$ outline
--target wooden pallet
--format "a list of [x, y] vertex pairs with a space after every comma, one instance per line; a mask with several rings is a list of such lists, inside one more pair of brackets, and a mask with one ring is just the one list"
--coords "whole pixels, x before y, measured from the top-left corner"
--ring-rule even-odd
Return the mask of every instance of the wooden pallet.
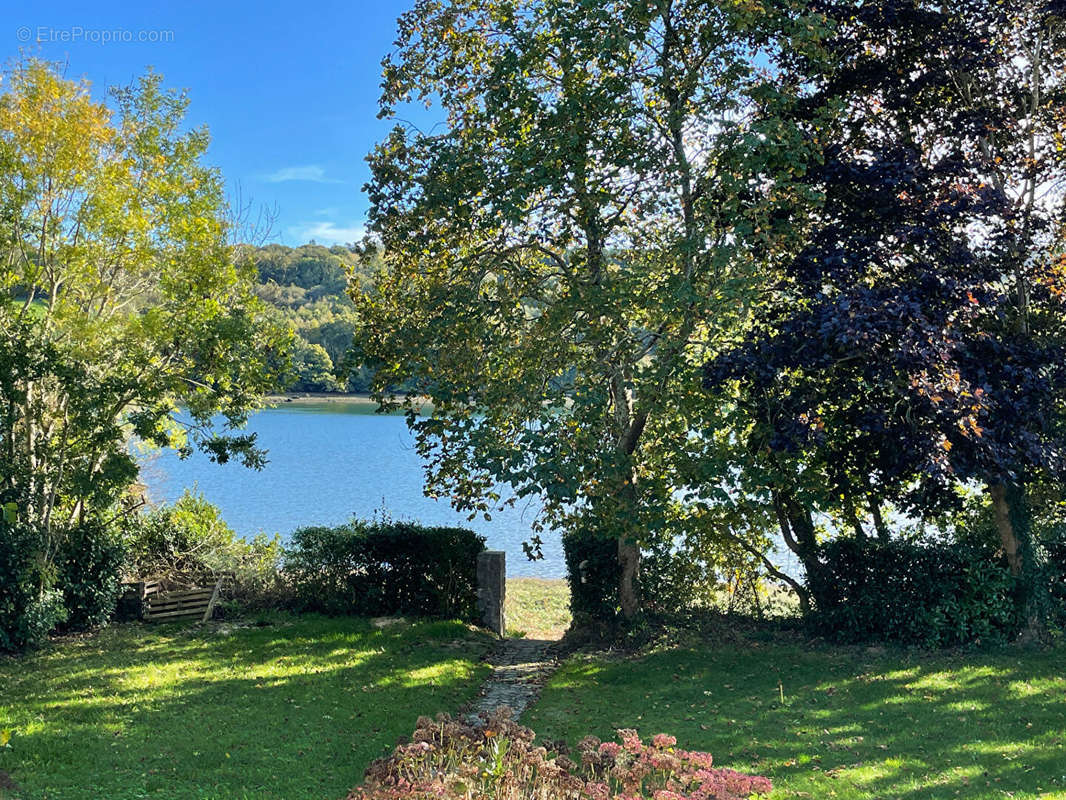
[[141, 619], [151, 622], [199, 618], [202, 622], [209, 620], [217, 602], [225, 578], [218, 578], [212, 587], [199, 587], [169, 591], [153, 587], [150, 592], [146, 585], [143, 596], [143, 610]]
[[143, 619], [148, 597], [159, 593], [164, 588], [162, 583], [159, 579], [127, 582], [123, 583], [124, 591], [118, 602], [117, 613], [120, 619]]

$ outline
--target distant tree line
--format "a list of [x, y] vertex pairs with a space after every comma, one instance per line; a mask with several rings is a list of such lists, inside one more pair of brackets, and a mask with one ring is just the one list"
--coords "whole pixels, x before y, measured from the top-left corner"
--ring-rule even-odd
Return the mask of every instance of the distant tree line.
[[278, 323], [290, 327], [295, 334], [292, 371], [278, 387], [277, 391], [366, 393], [370, 388], [370, 374], [360, 365], [351, 363], [347, 356], [351, 347], [356, 326], [355, 307], [348, 294], [349, 284], [366, 288], [371, 280], [377, 257], [354, 246], [323, 246], [312, 242], [298, 247], [271, 244], [255, 249], [252, 254], [258, 277], [255, 293], [270, 308]]

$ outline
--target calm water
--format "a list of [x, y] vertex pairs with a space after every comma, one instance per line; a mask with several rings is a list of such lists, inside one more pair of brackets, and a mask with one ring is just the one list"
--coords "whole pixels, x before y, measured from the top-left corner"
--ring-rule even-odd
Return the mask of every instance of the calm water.
[[402, 416], [375, 415], [368, 404], [325, 403], [287, 404], [255, 414], [248, 428], [258, 434], [259, 444], [268, 450], [269, 465], [257, 472], [236, 464], [217, 465], [198, 453], [183, 461], [169, 451], [149, 458], [141, 469], [152, 500], [172, 502], [187, 488], [196, 488], [221, 509], [224, 519], [238, 533], [247, 537], [259, 532], [287, 534], [302, 526], [340, 524], [353, 516], [367, 518], [383, 512], [395, 519], [407, 519], [435, 525], [457, 525], [471, 528], [486, 537], [488, 548], [507, 551], [508, 575], [553, 578], [566, 576], [559, 535], [543, 532], [545, 560], [528, 562], [520, 545], [532, 535], [531, 525], [540, 507], [527, 501], [493, 515], [492, 521], [466, 519], [445, 501], [436, 501], [422, 495], [422, 467]]

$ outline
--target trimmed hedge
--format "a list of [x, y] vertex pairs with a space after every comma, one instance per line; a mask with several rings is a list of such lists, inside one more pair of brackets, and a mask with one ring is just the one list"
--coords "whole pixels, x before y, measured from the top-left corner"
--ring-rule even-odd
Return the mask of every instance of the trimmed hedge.
[[835, 640], [850, 643], [885, 641], [930, 648], [1009, 641], [1020, 629], [1014, 597], [1015, 581], [1006, 565], [999, 564], [990, 550], [968, 545], [917, 544], [899, 541], [883, 542], [837, 539], [820, 547], [820, 568], [807, 578], [814, 602], [812, 622], [819, 633]]
[[618, 597], [621, 568], [618, 559], [618, 540], [580, 530], [563, 533], [562, 540], [570, 590], [570, 606], [574, 617], [588, 617], [600, 621], [613, 621], [619, 612]]
[[346, 525], [335, 527], [305, 527], [294, 532], [285, 553], [283, 571], [286, 580], [292, 585], [294, 610], [319, 612], [336, 615], [410, 614], [472, 620], [477, 619], [477, 556], [485, 547], [484, 538], [465, 528], [426, 527], [412, 523], [385, 523], [354, 520]]

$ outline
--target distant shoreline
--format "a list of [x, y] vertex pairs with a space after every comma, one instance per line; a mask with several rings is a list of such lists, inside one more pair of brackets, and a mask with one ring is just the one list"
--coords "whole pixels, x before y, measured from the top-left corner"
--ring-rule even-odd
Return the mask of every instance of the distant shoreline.
[[295, 393], [273, 394], [265, 397], [266, 405], [324, 403], [352, 404], [374, 406], [378, 404], [368, 395], [364, 394], [299, 392]]
[[[378, 403], [367, 394], [345, 393], [331, 393], [300, 392], [296, 393], [274, 394], [265, 396], [265, 404], [267, 408], [288, 405], [304, 405], [333, 404], [349, 406], [361, 406], [374, 409], [378, 408]], [[420, 412], [432, 408], [427, 398], [419, 408]], [[400, 413], [399, 410], [389, 413]]]

